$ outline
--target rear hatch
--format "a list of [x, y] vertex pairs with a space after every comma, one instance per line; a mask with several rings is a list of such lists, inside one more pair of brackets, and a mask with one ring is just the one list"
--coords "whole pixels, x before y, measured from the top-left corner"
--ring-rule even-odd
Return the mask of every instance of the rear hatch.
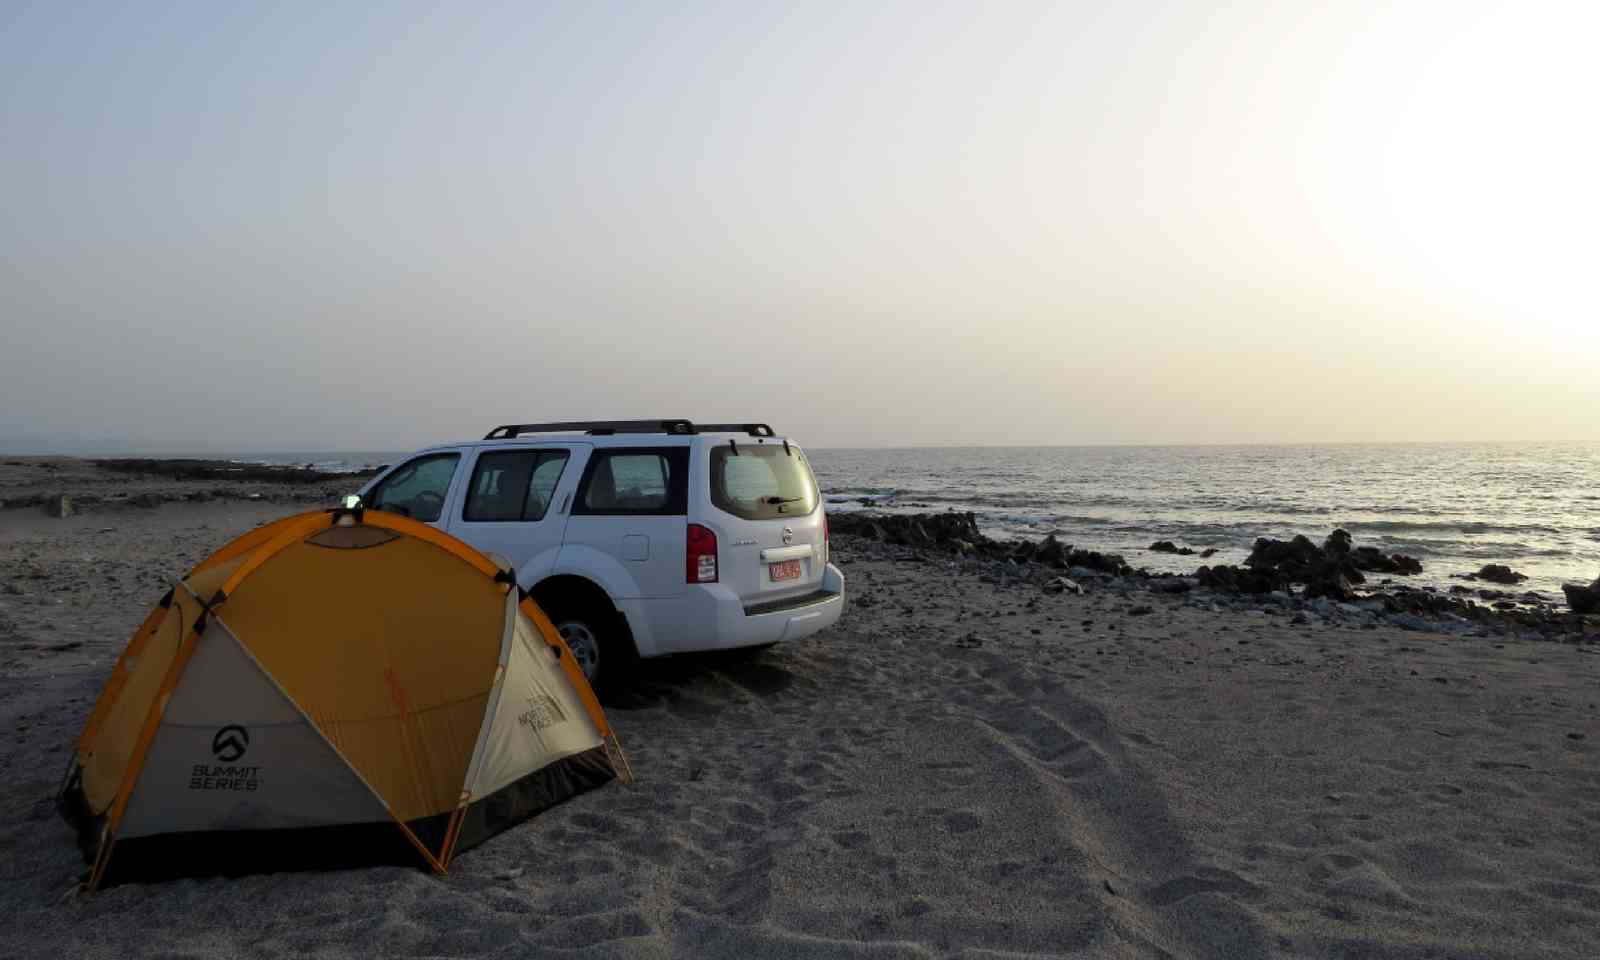
[[719, 579], [737, 593], [746, 608], [799, 597], [820, 590], [826, 563], [825, 515], [810, 466], [799, 447], [779, 439], [741, 442], [737, 440], [711, 448], [709, 459], [710, 494], [719, 546]]

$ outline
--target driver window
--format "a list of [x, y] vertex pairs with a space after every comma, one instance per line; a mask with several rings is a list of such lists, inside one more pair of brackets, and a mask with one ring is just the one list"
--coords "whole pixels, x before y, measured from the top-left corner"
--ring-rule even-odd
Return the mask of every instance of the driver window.
[[452, 453], [419, 458], [403, 465], [383, 480], [373, 492], [369, 501], [372, 508], [392, 512], [423, 522], [437, 521], [443, 509], [445, 497], [460, 456]]

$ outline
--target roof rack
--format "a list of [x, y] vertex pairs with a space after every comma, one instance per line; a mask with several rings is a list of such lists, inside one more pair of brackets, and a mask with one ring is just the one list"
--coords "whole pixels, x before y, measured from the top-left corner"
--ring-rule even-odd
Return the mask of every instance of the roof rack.
[[733, 424], [700, 424], [695, 427], [697, 433], [743, 433], [757, 437], [774, 437], [775, 433], [772, 427], [764, 423], [737, 423]]
[[582, 432], [589, 435], [648, 434], [692, 435], [699, 433], [743, 433], [759, 437], [775, 437], [773, 429], [764, 423], [718, 424], [697, 425], [686, 419], [658, 419], [653, 420], [577, 421], [501, 425], [490, 431], [484, 439], [489, 440], [510, 439], [524, 434], [566, 432]]

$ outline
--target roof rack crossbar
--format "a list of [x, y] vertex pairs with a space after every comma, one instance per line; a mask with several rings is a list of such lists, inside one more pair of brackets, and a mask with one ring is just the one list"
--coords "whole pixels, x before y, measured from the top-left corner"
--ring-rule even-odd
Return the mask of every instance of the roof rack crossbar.
[[742, 433], [757, 437], [775, 437], [775, 432], [770, 425], [763, 423], [728, 423], [723, 424], [699, 424], [695, 427], [699, 433]]
[[774, 437], [773, 427], [764, 423], [710, 424], [697, 425], [686, 419], [657, 419], [653, 420], [574, 421], [501, 425], [490, 431], [483, 439], [490, 440], [511, 439], [524, 434], [564, 432], [583, 432], [591, 435], [644, 434], [662, 433], [672, 435], [691, 435], [699, 433], [743, 433], [758, 437]]
[[681, 435], [693, 434], [697, 432], [693, 423], [685, 419], [658, 419], [653, 420], [573, 421], [501, 425], [490, 431], [484, 438], [489, 440], [513, 438], [523, 434], [557, 432], [581, 432], [593, 435], [607, 435], [621, 433], [661, 433]]

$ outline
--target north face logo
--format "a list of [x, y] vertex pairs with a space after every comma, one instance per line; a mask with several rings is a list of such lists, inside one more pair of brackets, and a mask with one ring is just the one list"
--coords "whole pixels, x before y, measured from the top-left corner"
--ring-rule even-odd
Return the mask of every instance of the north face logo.
[[211, 743], [211, 751], [216, 758], [225, 763], [230, 763], [242, 757], [246, 751], [250, 740], [248, 732], [244, 727], [237, 725], [228, 725], [218, 730]]
[[535, 731], [545, 729], [564, 721], [565, 717], [560, 707], [554, 699], [546, 695], [537, 695], [526, 700], [528, 708], [516, 718], [520, 724]]

